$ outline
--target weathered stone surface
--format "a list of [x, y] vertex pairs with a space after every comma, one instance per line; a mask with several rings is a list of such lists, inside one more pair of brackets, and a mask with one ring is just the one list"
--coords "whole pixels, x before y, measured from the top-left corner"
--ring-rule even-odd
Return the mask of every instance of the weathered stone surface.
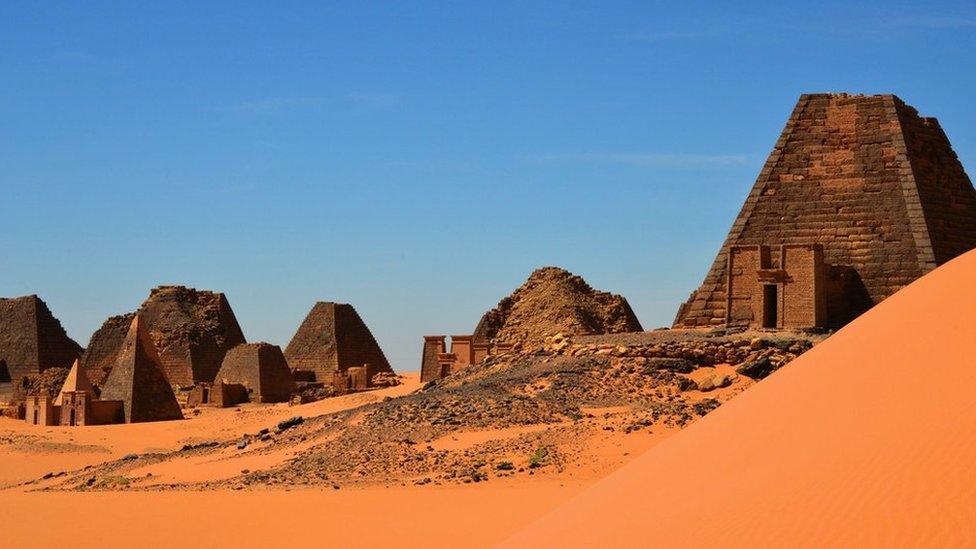
[[318, 302], [313, 307], [285, 349], [284, 354], [292, 371], [314, 372], [317, 381], [331, 384], [335, 372], [346, 372], [349, 368], [369, 365], [367, 380], [381, 372], [392, 372], [392, 368], [369, 329], [351, 305], [329, 302]]
[[[245, 342], [244, 335], [224, 294], [179, 286], [160, 286], [152, 290], [148, 298], [137, 311], [150, 334], [157, 349], [165, 376], [173, 386], [189, 386], [196, 382], [212, 382], [228, 350]], [[135, 313], [109, 318], [93, 336], [83, 362], [91, 380], [97, 384], [105, 379], [119, 351], [121, 342]]]
[[162, 363], [156, 350], [151, 336], [139, 314], [133, 319], [128, 333], [121, 347], [116, 361], [101, 391], [101, 400], [119, 400], [123, 402], [124, 416], [127, 423], [181, 419], [183, 416], [173, 391], [162, 370]]
[[61, 324], [53, 315], [43, 300], [36, 295], [14, 298], [0, 298], [0, 375], [5, 376], [0, 381], [18, 381], [25, 375], [37, 375], [49, 368], [55, 367], [67, 369], [80, 356], [83, 349], [67, 335]]
[[728, 287], [728, 258], [730, 249], [743, 246], [822, 245], [824, 263], [830, 267], [825, 279], [827, 298], [824, 327], [838, 328], [938, 265], [976, 247], [976, 192], [936, 119], [919, 117], [917, 111], [892, 95], [813, 94], [801, 96], [781, 136], [756, 181], [702, 285], [679, 310], [674, 325], [692, 327], [741, 323], [742, 315], [730, 314]]
[[103, 324], [91, 337], [87, 348], [81, 359], [81, 365], [91, 382], [99, 386], [103, 384], [118, 357], [118, 353], [127, 334], [135, 313], [109, 317]]
[[603, 334], [642, 331], [642, 327], [625, 298], [618, 295], [594, 290], [580, 277], [558, 267], [546, 267], [534, 271], [526, 282], [512, 294], [500, 301], [497, 307], [487, 312], [481, 319], [474, 332], [474, 339], [478, 341], [495, 341], [499, 343], [519, 343], [532, 346], [545, 344], [545, 337], [560, 333], [570, 335]]
[[238, 345], [227, 352], [215, 380], [221, 380], [225, 383], [240, 384], [247, 388], [252, 402], [286, 402], [296, 390], [296, 385], [283, 353], [279, 347], [268, 343], [262, 342]]

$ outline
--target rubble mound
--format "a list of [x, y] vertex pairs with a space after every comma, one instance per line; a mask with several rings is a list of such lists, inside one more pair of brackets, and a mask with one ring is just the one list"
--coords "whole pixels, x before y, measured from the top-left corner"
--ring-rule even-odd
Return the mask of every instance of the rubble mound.
[[45, 370], [39, 374], [26, 375], [20, 378], [18, 383], [14, 386], [13, 402], [23, 402], [27, 396], [32, 396], [46, 395], [53, 398], [60, 393], [61, 389], [67, 378], [70, 370], [68, 368], [54, 367]]
[[[228, 301], [223, 293], [195, 289], [182, 286], [160, 286], [152, 290], [137, 312], [149, 331], [159, 355], [163, 371], [168, 381], [175, 386], [189, 386], [196, 382], [212, 382], [216, 375], [228, 350], [246, 341]], [[109, 318], [93, 336], [83, 362], [92, 383], [100, 384], [107, 378], [120, 350], [135, 313]]]
[[558, 267], [544, 267], [533, 272], [525, 283], [483, 316], [475, 329], [474, 336], [476, 340], [541, 345], [545, 337], [558, 333], [573, 335], [602, 334], [643, 331], [640, 323], [625, 298], [619, 295], [595, 290], [586, 283], [583, 278]]

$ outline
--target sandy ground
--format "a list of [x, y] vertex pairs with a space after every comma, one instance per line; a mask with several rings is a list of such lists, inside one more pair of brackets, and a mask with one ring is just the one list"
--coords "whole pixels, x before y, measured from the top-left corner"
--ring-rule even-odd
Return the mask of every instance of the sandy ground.
[[[557, 474], [541, 470], [528, 481], [514, 478], [461, 486], [416, 486], [391, 479], [391, 486], [333, 490], [181, 491], [37, 492], [58, 479], [27, 485], [19, 484], [50, 473], [76, 469], [133, 453], [179, 449], [182, 445], [239, 437], [298, 414], [308, 417], [350, 409], [391, 396], [404, 395], [420, 387], [417, 373], [407, 373], [404, 385], [384, 390], [323, 400], [298, 407], [258, 405], [224, 409], [205, 408], [185, 421], [78, 428], [37, 428], [20, 421], [0, 420], [0, 483], [9, 487], [0, 494], [0, 547], [37, 547], [69, 543], [75, 547], [108, 546], [136, 543], [157, 547], [215, 546], [260, 547], [328, 541], [330, 545], [381, 546], [490, 546], [502, 540], [675, 432], [664, 430], [636, 433], [602, 432], [579, 448], [586, 457], [579, 466]], [[256, 470], [274, 467], [304, 448], [297, 444], [267, 453], [240, 455], [231, 450], [205, 455], [192, 455], [140, 467], [128, 475], [139, 487], [231, 477], [246, 469]], [[436, 447], [463, 448], [491, 440], [512, 438], [541, 426], [462, 431], [435, 442]], [[626, 412], [626, 407], [585, 409], [609, 420]], [[323, 442], [314, 438], [309, 445]]]
[[87, 465], [118, 458], [130, 453], [177, 450], [184, 445], [239, 437], [245, 433], [252, 433], [297, 415], [309, 417], [350, 409], [372, 402], [409, 393], [419, 388], [419, 373], [404, 373], [404, 383], [396, 387], [327, 399], [299, 406], [277, 405], [243, 405], [238, 408], [219, 409], [206, 407], [199, 408], [200, 414], [187, 413], [188, 419], [180, 421], [111, 425], [80, 428], [58, 427], [40, 428], [6, 418], [0, 419], [0, 487], [23, 482], [46, 474], [82, 468]]
[[593, 486], [508, 541], [511, 546], [702, 547], [813, 547], [976, 546], [976, 408], [973, 389], [976, 385], [976, 325], [971, 314], [976, 308], [976, 252], [970, 252], [911, 285], [781, 370]]
[[491, 546], [580, 491], [580, 484], [541, 481], [525, 486], [492, 486], [381, 488], [333, 491], [311, 490], [254, 492], [152, 492], [22, 493], [0, 492], [0, 547], [120, 547], [134, 544], [143, 548], [193, 547], [462, 547]]

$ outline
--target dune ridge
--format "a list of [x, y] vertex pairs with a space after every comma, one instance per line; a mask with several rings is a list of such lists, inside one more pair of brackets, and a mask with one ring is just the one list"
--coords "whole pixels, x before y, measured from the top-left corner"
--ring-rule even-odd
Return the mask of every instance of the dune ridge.
[[955, 259], [903, 289], [783, 369], [586, 490], [507, 540], [506, 546], [772, 546], [971, 546], [976, 544], [976, 436], [976, 392], [976, 327], [971, 316], [976, 307], [976, 250]]

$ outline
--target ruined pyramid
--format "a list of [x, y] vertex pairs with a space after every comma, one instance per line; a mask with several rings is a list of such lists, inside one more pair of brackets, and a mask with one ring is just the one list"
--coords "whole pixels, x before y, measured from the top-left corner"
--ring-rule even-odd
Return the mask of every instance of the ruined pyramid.
[[69, 338], [61, 324], [53, 315], [43, 300], [36, 295], [14, 298], [0, 298], [0, 381], [17, 381], [27, 375], [36, 375], [49, 368], [68, 368], [81, 354], [83, 350], [76, 342]]
[[[196, 382], [212, 382], [219, 368], [226, 352], [233, 347], [245, 342], [244, 335], [224, 294], [179, 286], [160, 286], [152, 290], [137, 312], [141, 316], [157, 347], [164, 374], [173, 386], [189, 386]], [[109, 318], [92, 337], [81, 363], [94, 383], [100, 384], [110, 372], [135, 312]]]
[[102, 389], [101, 400], [119, 400], [123, 401], [125, 419], [127, 423], [181, 419], [183, 416], [171, 386], [163, 374], [160, 359], [148, 330], [138, 314], [132, 321], [115, 363]]
[[250, 391], [250, 401], [255, 402], [286, 402], [296, 390], [296, 384], [280, 347], [268, 343], [261, 342], [237, 345], [225, 355], [221, 368], [214, 380], [243, 385]]
[[533, 272], [525, 283], [498, 303], [497, 307], [485, 313], [479, 322], [473, 335], [475, 340], [540, 345], [546, 337], [558, 333], [584, 335], [642, 331], [642, 327], [626, 299], [622, 296], [593, 289], [583, 278], [558, 267], [544, 267]]
[[802, 94], [701, 286], [679, 309], [674, 323], [676, 327], [717, 326], [743, 326], [773, 328], [839, 327], [936, 267], [976, 246], [976, 193], [937, 119], [920, 117], [916, 110], [892, 95]]
[[284, 354], [292, 371], [314, 372], [317, 381], [331, 383], [334, 372], [346, 372], [349, 368], [369, 364], [368, 379], [380, 372], [392, 372], [392, 368], [369, 329], [351, 305], [329, 302], [316, 302], [286, 348]]
[[62, 387], [54, 401], [54, 405], [61, 405], [63, 400], [63, 396], [65, 392], [74, 392], [85, 391], [91, 393], [94, 399], [94, 390], [90, 381], [85, 373], [84, 369], [80, 367], [80, 361], [76, 358], [68, 374]]

